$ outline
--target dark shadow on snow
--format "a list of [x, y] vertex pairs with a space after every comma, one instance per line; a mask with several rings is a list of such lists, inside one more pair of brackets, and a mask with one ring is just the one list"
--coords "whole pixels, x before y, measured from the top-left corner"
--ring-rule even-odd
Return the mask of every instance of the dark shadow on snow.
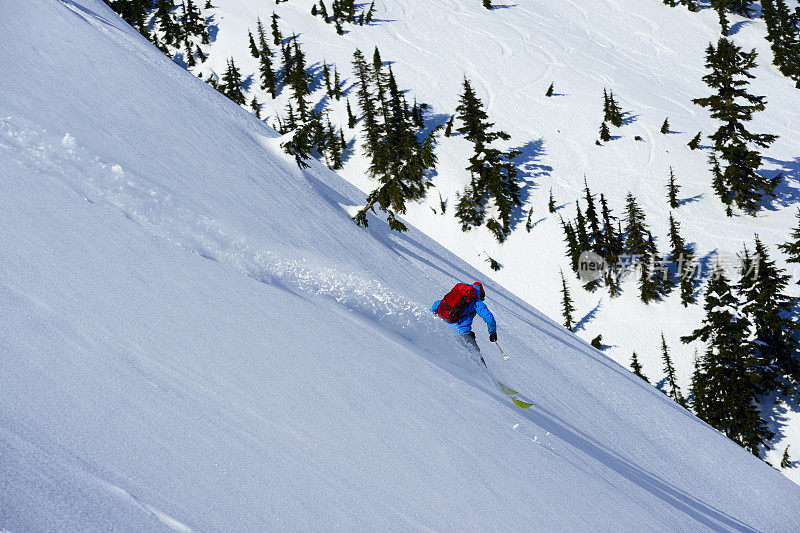
[[598, 302], [595, 307], [576, 323], [573, 329], [573, 332], [577, 332], [585, 329], [586, 325], [590, 322], [596, 317], [600, 310], [602, 305], [602, 297]]
[[705, 193], [703, 193], [690, 197], [685, 198], [678, 201], [679, 206], [681, 206], [699, 201], [700, 199], [704, 197]]
[[536, 186], [534, 181], [538, 178], [550, 176], [554, 168], [542, 163], [541, 160], [546, 154], [543, 137], [535, 140], [530, 141], [519, 147], [511, 148], [522, 152], [514, 160], [518, 171], [517, 177], [522, 183], [520, 194], [521, 205], [515, 207], [512, 213], [511, 220], [511, 226], [512, 230], [522, 221], [527, 219], [527, 213], [524, 208], [527, 203], [529, 197], [532, 189]]
[[759, 174], [767, 178], [773, 178], [780, 175], [782, 178], [774, 191], [775, 197], [771, 198], [767, 197], [766, 201], [761, 205], [766, 209], [774, 211], [784, 207], [796, 205], [800, 203], [800, 157], [796, 157], [792, 160], [786, 161], [764, 156], [763, 160], [779, 167], [777, 170], [763, 171], [759, 171]]
[[641, 116], [628, 111], [622, 112], [622, 123], [624, 127], [632, 124]]

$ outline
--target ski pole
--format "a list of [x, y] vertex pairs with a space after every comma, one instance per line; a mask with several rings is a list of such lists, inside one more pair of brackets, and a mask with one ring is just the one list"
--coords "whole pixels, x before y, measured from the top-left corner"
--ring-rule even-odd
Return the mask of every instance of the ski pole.
[[494, 341], [501, 353], [505, 361], [509, 359], [509, 356], [505, 354], [505, 353], [502, 349], [497, 341]]

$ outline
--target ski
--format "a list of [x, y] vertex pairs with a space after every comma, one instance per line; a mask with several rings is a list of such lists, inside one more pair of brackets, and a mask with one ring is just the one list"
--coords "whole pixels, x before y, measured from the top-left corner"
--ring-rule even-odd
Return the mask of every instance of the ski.
[[506, 394], [511, 397], [512, 402], [519, 407], [523, 409], [527, 409], [533, 406], [534, 404], [523, 401], [515, 396], [520, 393], [506, 386], [497, 380], [496, 383], [502, 392]]

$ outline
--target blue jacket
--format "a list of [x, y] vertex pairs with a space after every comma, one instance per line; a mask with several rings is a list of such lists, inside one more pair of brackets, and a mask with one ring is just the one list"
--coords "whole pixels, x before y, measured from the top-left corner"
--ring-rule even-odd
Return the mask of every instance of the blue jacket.
[[[475, 302], [468, 305], [459, 319], [452, 325], [460, 335], [466, 335], [472, 333], [472, 323], [477, 313], [487, 324], [489, 334], [496, 333], [497, 329], [495, 320], [492, 313], [488, 308], [480, 299], [480, 289], [477, 285], [472, 285], [476, 292], [477, 298]], [[431, 310], [435, 315], [441, 300], [437, 300], [432, 306]]]

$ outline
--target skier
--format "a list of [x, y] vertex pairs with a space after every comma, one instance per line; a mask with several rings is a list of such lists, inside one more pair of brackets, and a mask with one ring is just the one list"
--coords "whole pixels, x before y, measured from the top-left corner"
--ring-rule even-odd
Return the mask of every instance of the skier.
[[479, 356], [482, 363], [487, 366], [477, 343], [475, 334], [472, 330], [472, 323], [476, 313], [486, 322], [488, 329], [490, 342], [495, 342], [497, 338], [497, 329], [495, 320], [492, 313], [483, 302], [485, 298], [485, 292], [481, 282], [476, 282], [471, 285], [463, 284], [458, 284], [441, 300], [434, 302], [431, 311], [453, 326], [459, 334], [459, 341], [473, 354]]

